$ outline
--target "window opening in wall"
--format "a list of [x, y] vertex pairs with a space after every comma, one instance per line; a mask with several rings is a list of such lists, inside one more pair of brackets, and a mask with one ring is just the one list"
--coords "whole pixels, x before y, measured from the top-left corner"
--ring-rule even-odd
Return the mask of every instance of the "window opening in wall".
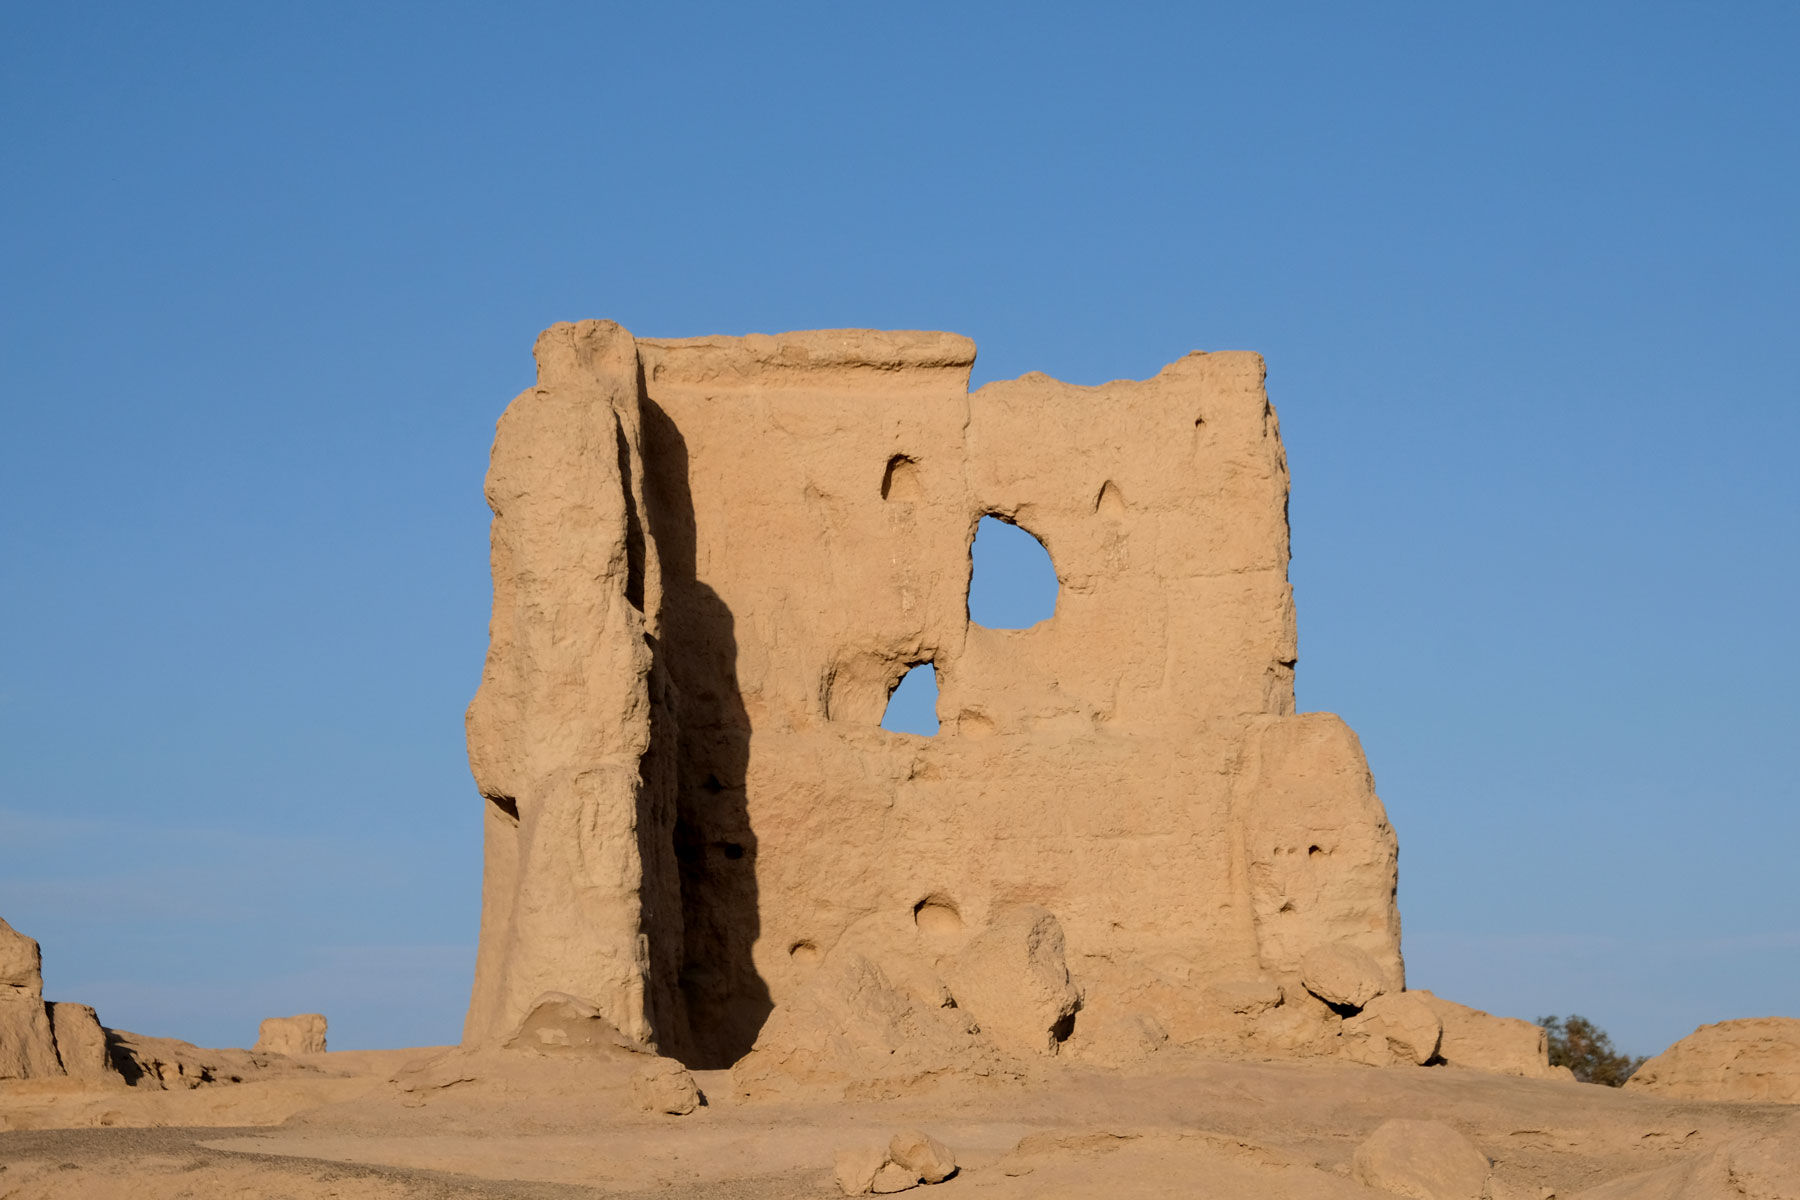
[[1050, 618], [1054, 614], [1059, 585], [1050, 555], [1042, 543], [1028, 531], [993, 516], [983, 516], [980, 521], [971, 551], [972, 567], [968, 603], [969, 618], [974, 624], [997, 629], [1024, 629]]
[[880, 726], [885, 730], [934, 737], [940, 729], [936, 711], [938, 688], [934, 666], [928, 662], [913, 666], [906, 673], [890, 695]]

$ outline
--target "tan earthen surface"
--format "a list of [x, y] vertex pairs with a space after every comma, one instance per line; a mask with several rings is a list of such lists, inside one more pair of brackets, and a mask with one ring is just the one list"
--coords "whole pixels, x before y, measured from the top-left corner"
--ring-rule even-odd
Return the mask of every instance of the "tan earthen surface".
[[65, 1074], [57, 1054], [50, 1016], [42, 996], [41, 956], [39, 944], [0, 919], [0, 1080], [40, 1078]]
[[1493, 1166], [1488, 1157], [1461, 1132], [1438, 1120], [1394, 1119], [1384, 1122], [1357, 1149], [1352, 1161], [1352, 1176], [1373, 1189], [1410, 1200], [1487, 1200], [1488, 1182]]
[[[681, 1117], [641, 1108], [631, 1082], [649, 1056], [612, 1047], [573, 1057], [504, 1051], [435, 1053], [415, 1066], [340, 1052], [314, 1057], [311, 1072], [191, 1090], [99, 1089], [70, 1080], [0, 1082], [0, 1184], [13, 1200], [370, 1196], [534, 1198], [610, 1195], [785, 1200], [840, 1195], [838, 1151], [864, 1147], [871, 1178], [891, 1159], [895, 1133], [921, 1129], [953, 1152], [957, 1173], [932, 1188], [1005, 1200], [1219, 1196], [1239, 1200], [1382, 1200], [1398, 1193], [1356, 1179], [1358, 1152], [1390, 1121], [1445, 1124], [1492, 1163], [1485, 1200], [1542, 1200], [1543, 1195], [1679, 1200], [1751, 1195], [1773, 1200], [1800, 1198], [1800, 1178], [1792, 1169], [1800, 1112], [1789, 1105], [1706, 1102], [1448, 1067], [1378, 1069], [1336, 1059], [1277, 1062], [1223, 1061], [1177, 1047], [1133, 1069], [1095, 1069], [1056, 1059], [1035, 1079], [1006, 1082], [943, 1082], [928, 1092], [872, 1099], [739, 1100], [725, 1072], [694, 1072], [708, 1103]], [[1362, 1156], [1369, 1178], [1472, 1174], [1430, 1139], [1414, 1143], [1391, 1135]]]
[[1729, 1021], [1703, 1026], [1639, 1067], [1626, 1084], [1628, 1088], [1690, 1099], [1800, 1103], [1800, 1018], [1765, 1018]]
[[1535, 1078], [1574, 1078], [1567, 1067], [1550, 1067], [1546, 1030], [1522, 1019], [1498, 1017], [1436, 996], [1426, 989], [1408, 993], [1425, 1001], [1440, 1020], [1441, 1034], [1438, 1051], [1440, 1059], [1452, 1065]]
[[253, 1049], [258, 1052], [275, 1053], [292, 1056], [326, 1053], [328, 1023], [324, 1014], [310, 1013], [286, 1017], [264, 1019], [260, 1024], [258, 1039]]
[[[1378, 991], [1402, 988], [1393, 839], [1355, 737], [1334, 716], [1293, 713], [1294, 614], [1287, 568], [1287, 467], [1256, 355], [1192, 354], [1147, 380], [1077, 388], [1037, 375], [967, 391], [973, 344], [952, 334], [827, 331], [752, 338], [638, 339], [607, 321], [554, 326], [538, 340], [539, 380], [501, 419], [489, 476], [496, 602], [487, 670], [469, 717], [471, 763], [490, 807], [481, 956], [465, 1042], [493, 1044], [548, 990], [581, 997], [628, 1037], [705, 1068], [751, 1059], [754, 1075], [837, 1082], [858, 1073], [852, 1028], [899, 1021], [923, 1071], [969, 1068], [1105, 1041], [1113, 1058], [1160, 1038], [1293, 1054], [1334, 1053], [1339, 1014], [1306, 996], [1301, 961], [1321, 948], [1352, 951]], [[1014, 521], [1049, 548], [1061, 586], [1053, 618], [1025, 631], [984, 629], [968, 619], [969, 545], [983, 515]], [[910, 666], [930, 662], [940, 683], [938, 737], [880, 730], [886, 697]], [[1212, 982], [1264, 988], [1276, 1001], [1255, 1010], [1213, 1001]]]

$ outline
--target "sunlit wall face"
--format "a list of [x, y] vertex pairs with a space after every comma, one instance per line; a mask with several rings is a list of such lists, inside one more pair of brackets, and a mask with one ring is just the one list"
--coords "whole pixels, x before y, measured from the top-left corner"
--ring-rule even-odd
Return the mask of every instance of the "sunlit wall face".
[[[980, 519], [971, 552], [972, 568], [968, 602], [969, 617], [973, 624], [999, 629], [1025, 629], [1053, 617], [1059, 585], [1049, 553], [1037, 538], [1015, 525], [988, 515]], [[922, 663], [907, 671], [892, 693], [880, 727], [895, 732], [932, 736], [940, 730], [937, 711], [938, 687], [935, 669], [932, 663]]]

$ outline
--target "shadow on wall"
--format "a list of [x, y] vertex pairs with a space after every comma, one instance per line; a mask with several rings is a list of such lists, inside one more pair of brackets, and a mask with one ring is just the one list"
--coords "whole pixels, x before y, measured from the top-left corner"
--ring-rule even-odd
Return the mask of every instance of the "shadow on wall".
[[682, 949], [679, 988], [686, 1019], [662, 1038], [664, 1049], [695, 1069], [724, 1069], [750, 1051], [773, 1006], [768, 988], [756, 969], [751, 952], [760, 932], [756, 839], [749, 822], [745, 786], [751, 730], [736, 676], [735, 618], [716, 592], [696, 578], [696, 531], [685, 439], [666, 414], [641, 391], [648, 526], [660, 558], [663, 592], [655, 678], [650, 771], [672, 775], [676, 804], [674, 847], [678, 879]]

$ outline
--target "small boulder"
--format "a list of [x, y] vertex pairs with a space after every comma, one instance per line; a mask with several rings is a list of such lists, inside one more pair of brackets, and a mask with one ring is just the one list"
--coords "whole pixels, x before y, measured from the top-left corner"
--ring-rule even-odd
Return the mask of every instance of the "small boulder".
[[1443, 1122], [1395, 1119], [1383, 1123], [1355, 1152], [1352, 1165], [1353, 1178], [1366, 1185], [1411, 1200], [1482, 1200], [1492, 1165], [1486, 1156], [1462, 1134]]
[[292, 1016], [266, 1019], [260, 1023], [258, 1039], [253, 1048], [254, 1053], [277, 1053], [290, 1056], [318, 1054], [326, 1052], [327, 1019], [323, 1014], [311, 1013]]
[[1371, 1000], [1360, 1013], [1343, 1023], [1343, 1034], [1348, 1041], [1347, 1052], [1351, 1058], [1371, 1065], [1384, 1066], [1396, 1063], [1426, 1064], [1437, 1052], [1442, 1031], [1441, 1023], [1430, 1005], [1415, 993], [1384, 993]]
[[650, 1059], [638, 1068], [632, 1079], [632, 1090], [635, 1101], [644, 1112], [674, 1115], [686, 1115], [696, 1110], [701, 1104], [701, 1093], [691, 1073], [672, 1059], [657, 1057]]
[[907, 1190], [919, 1186], [921, 1180], [917, 1174], [893, 1162], [887, 1162], [876, 1175], [869, 1190], [874, 1194], [891, 1194]]
[[835, 1158], [835, 1180], [844, 1195], [860, 1195], [869, 1194], [879, 1173], [889, 1164], [888, 1148], [878, 1145], [857, 1145], [838, 1149]]
[[1302, 984], [1314, 995], [1330, 1004], [1343, 1008], [1360, 1009], [1388, 989], [1386, 978], [1379, 964], [1366, 952], [1348, 943], [1329, 943], [1314, 947], [1303, 956], [1300, 966]]
[[921, 1181], [928, 1184], [937, 1184], [955, 1174], [957, 1166], [953, 1152], [946, 1145], [922, 1131], [909, 1130], [895, 1134], [889, 1143], [888, 1156], [892, 1162], [916, 1174]]
[[835, 1178], [840, 1189], [845, 1195], [890, 1194], [926, 1184], [940, 1183], [957, 1173], [957, 1165], [952, 1151], [940, 1141], [921, 1131], [905, 1130], [894, 1134], [887, 1145], [861, 1144], [839, 1149], [835, 1162]]
[[1548, 1061], [1547, 1031], [1537, 1025], [1515, 1018], [1503, 1018], [1438, 997], [1428, 990], [1410, 991], [1404, 994], [1417, 997], [1429, 1004], [1441, 1023], [1442, 1034], [1437, 1054], [1450, 1065], [1531, 1078], [1567, 1078], [1567, 1068], [1552, 1068]]
[[1024, 905], [1002, 912], [942, 965], [957, 1006], [971, 1012], [999, 1047], [1018, 1053], [1053, 1054], [1070, 1029], [1071, 1020], [1080, 1006], [1080, 994], [1071, 982], [1065, 960], [1064, 933], [1056, 917], [1040, 907]]

